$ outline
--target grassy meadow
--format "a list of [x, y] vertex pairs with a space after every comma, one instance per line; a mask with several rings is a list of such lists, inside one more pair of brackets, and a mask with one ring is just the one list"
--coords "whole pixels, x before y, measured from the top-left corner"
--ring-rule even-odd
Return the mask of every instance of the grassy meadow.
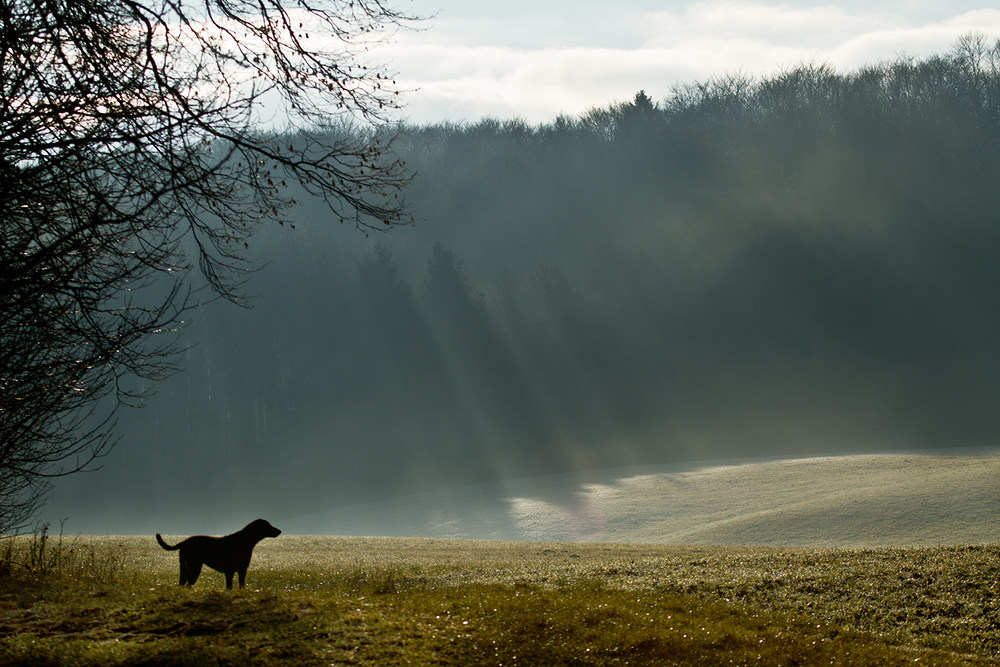
[[596, 543], [559, 543], [432, 539], [281, 536], [258, 545], [244, 591], [225, 591], [223, 575], [206, 569], [193, 589], [177, 587], [177, 554], [160, 550], [152, 537], [5, 538], [0, 544], [0, 665], [713, 665], [1000, 665], [1000, 546], [845, 549], [752, 548]]

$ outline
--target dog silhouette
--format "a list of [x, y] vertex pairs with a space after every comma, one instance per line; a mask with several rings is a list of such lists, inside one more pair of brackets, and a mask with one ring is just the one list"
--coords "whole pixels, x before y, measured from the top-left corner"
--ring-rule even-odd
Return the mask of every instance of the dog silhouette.
[[259, 541], [267, 537], [278, 537], [282, 532], [263, 519], [257, 519], [236, 533], [220, 537], [199, 535], [190, 537], [173, 546], [166, 543], [158, 532], [156, 538], [161, 547], [167, 550], [179, 550], [180, 570], [180, 585], [193, 586], [200, 574], [203, 564], [224, 574], [226, 578], [226, 589], [232, 589], [234, 573], [239, 575], [239, 587], [243, 589], [247, 570], [251, 560], [253, 549]]

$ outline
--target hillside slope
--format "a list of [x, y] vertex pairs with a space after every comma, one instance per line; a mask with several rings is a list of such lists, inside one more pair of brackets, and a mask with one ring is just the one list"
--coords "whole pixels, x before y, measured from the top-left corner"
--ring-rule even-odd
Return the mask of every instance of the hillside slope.
[[281, 525], [288, 533], [448, 537], [523, 540], [830, 547], [897, 546], [1000, 542], [1000, 474], [1000, 448], [971, 448], [949, 452], [892, 453], [644, 467], [542, 477], [429, 493], [284, 520]]

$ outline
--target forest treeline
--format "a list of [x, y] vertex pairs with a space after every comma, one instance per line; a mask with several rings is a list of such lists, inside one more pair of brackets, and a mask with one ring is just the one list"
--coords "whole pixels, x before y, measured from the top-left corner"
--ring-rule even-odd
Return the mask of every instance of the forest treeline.
[[[759, 79], [734, 75], [680, 87], [663, 102], [646, 96], [538, 126], [512, 119], [396, 128], [395, 151], [416, 174], [406, 196], [419, 222], [413, 227], [373, 236], [336, 229], [305, 199], [295, 230], [267, 230], [253, 240], [269, 261], [251, 285], [258, 295], [249, 312], [213, 303], [182, 334], [189, 348], [183, 373], [165, 383], [146, 408], [123, 416], [125, 439], [114, 457], [148, 498], [147, 515], [165, 498], [184, 506], [182, 489], [211, 478], [219, 497], [265, 497], [290, 511], [506, 477], [670, 461], [877, 448], [995, 444], [1000, 426], [1000, 47], [969, 34], [950, 53], [925, 59], [903, 58], [844, 73], [825, 65], [804, 65]], [[268, 488], [247, 490], [245, 480], [267, 477]]]

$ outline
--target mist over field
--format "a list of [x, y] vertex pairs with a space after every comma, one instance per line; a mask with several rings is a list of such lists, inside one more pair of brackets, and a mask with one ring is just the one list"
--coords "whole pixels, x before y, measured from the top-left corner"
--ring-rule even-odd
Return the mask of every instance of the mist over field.
[[904, 452], [671, 464], [586, 471], [466, 486], [357, 505], [285, 519], [281, 525], [287, 532], [343, 535], [420, 536], [451, 539], [671, 544], [824, 548], [862, 548], [993, 543], [1000, 541], [1000, 496], [995, 482], [1000, 462], [1000, 449], [976, 447]]
[[1000, 72], [993, 56], [967, 41], [948, 54], [922, 61], [900, 60], [850, 73], [806, 65], [761, 81], [730, 76], [683, 87], [664, 102], [646, 96], [536, 127], [513, 119], [399, 128], [394, 147], [417, 175], [406, 194], [418, 219], [416, 226], [368, 237], [321, 215], [317, 204], [304, 199], [295, 228], [266, 228], [249, 247], [267, 263], [252, 280], [253, 308], [243, 311], [223, 302], [206, 305], [180, 336], [187, 349], [180, 374], [161, 384], [145, 408], [120, 413], [121, 440], [99, 471], [60, 480], [44, 515], [74, 533], [223, 533], [262, 515], [275, 522], [413, 494], [538, 476], [705, 460], [997, 445], [1000, 428], [1000, 179]]

